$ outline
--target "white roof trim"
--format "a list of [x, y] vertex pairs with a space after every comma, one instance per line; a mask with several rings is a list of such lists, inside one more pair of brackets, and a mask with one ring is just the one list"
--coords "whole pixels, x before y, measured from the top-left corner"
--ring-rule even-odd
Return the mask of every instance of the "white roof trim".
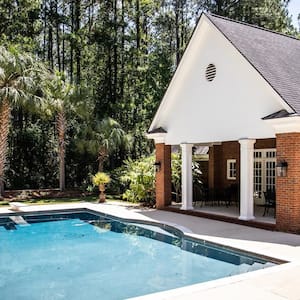
[[[174, 88], [174, 83], [176, 82], [176, 78], [180, 75], [180, 71], [189, 57], [189, 55], [190, 49], [194, 39], [196, 39], [197, 34], [196, 33], [198, 30], [200, 26], [204, 21], [204, 17], [203, 19], [204, 14], [202, 14], [197, 25], [193, 34], [186, 48], [178, 66], [174, 74], [162, 100], [156, 113], [150, 126], [149, 131], [150, 131], [154, 128], [161, 111], [163, 110], [165, 106], [167, 101], [166, 100], [168, 97], [169, 92], [170, 94], [170, 90]], [[205, 18], [208, 20], [207, 16]]]
[[251, 68], [255, 70], [259, 76], [267, 85], [271, 89], [274, 94], [274, 100], [278, 102], [288, 113], [293, 113], [294, 111], [287, 103], [277, 92], [270, 84], [258, 71], [232, 43], [228, 39], [219, 28], [217, 28], [207, 16], [203, 12], [190, 40], [187, 46], [183, 56], [175, 72], [164, 96], [154, 117], [150, 126], [149, 131], [153, 130], [155, 127], [159, 126], [159, 117], [161, 113], [165, 108], [167, 104], [167, 100], [171, 90], [176, 89], [175, 83], [177, 80], [178, 76], [180, 76], [181, 70], [188, 60], [189, 56], [193, 54], [192, 49], [196, 39], [200, 38], [198, 32], [201, 26], [207, 26], [207, 23], [221, 33], [232, 46], [234, 50], [238, 52], [241, 57], [247, 62]]
[[273, 127], [274, 131], [279, 134], [282, 133], [287, 133], [300, 132], [300, 116], [291, 116], [293, 117], [288, 117], [273, 119], [268, 119], [263, 121], [266, 122]]
[[145, 135], [149, 139], [154, 139], [155, 144], [164, 143], [165, 143], [165, 140], [167, 133], [150, 133]]

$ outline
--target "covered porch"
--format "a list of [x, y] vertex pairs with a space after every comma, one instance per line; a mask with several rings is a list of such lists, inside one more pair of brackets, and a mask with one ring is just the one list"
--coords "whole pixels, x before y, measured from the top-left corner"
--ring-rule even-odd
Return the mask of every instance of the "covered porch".
[[[242, 139], [238, 141], [224, 142], [218, 142], [205, 144], [201, 144], [200, 148], [204, 146], [209, 149], [207, 157], [208, 161], [197, 162], [200, 166], [202, 174], [201, 179], [197, 178], [193, 169], [195, 166], [195, 156], [195, 148], [199, 148], [199, 144], [191, 144], [185, 143], [176, 148], [181, 149], [181, 187], [179, 194], [175, 195], [174, 186], [171, 186], [171, 201], [162, 207], [166, 209], [167, 206], [173, 210], [198, 212], [199, 215], [223, 219], [236, 219], [246, 221], [254, 220], [261, 223], [276, 224], [276, 212], [275, 205], [271, 207], [267, 206], [265, 195], [267, 189], [275, 191], [276, 140], [273, 138], [260, 140], [248, 139]], [[161, 163], [161, 159], [157, 151], [157, 164]], [[157, 176], [159, 180], [160, 169], [157, 169]], [[202, 155], [202, 160], [206, 159]]]
[[[196, 143], [184, 143], [180, 144], [182, 164], [181, 169], [181, 188], [180, 203], [172, 198], [171, 145], [167, 145], [156, 139], [156, 164], [160, 168], [156, 168], [156, 208], [220, 220], [274, 230], [291, 231], [296, 231], [300, 229], [299, 220], [289, 216], [297, 214], [296, 206], [287, 209], [287, 201], [293, 201], [293, 195], [291, 199], [287, 199], [293, 192], [286, 188], [290, 186], [293, 190], [297, 187], [290, 185], [291, 178], [295, 176], [293, 164], [299, 164], [298, 160], [294, 163], [294, 155], [300, 142], [300, 133], [291, 134], [277, 134], [276, 138], [264, 139], [241, 139], [237, 141], [228, 142], [206, 143], [209, 147], [208, 176], [208, 193], [205, 197], [197, 195], [193, 181], [192, 163], [193, 159], [193, 148]], [[265, 193], [268, 189], [276, 191], [276, 202], [274, 201], [274, 206], [266, 207]], [[283, 160], [288, 166], [288, 172], [282, 176], [276, 176], [276, 165], [280, 165]], [[224, 193], [233, 186], [237, 187], [233, 195]], [[216, 194], [212, 196], [209, 192], [223, 190], [222, 196]], [[167, 135], [164, 131], [155, 134], [161, 138]], [[261, 171], [267, 176], [262, 180]], [[265, 171], [259, 168], [265, 163]]]
[[[226, 189], [230, 184], [226, 181], [236, 179], [239, 195], [239, 210], [235, 220], [252, 223], [258, 218], [255, 209], [256, 202], [263, 201], [263, 194], [267, 189], [258, 189], [259, 181], [254, 181], [260, 177], [260, 164], [259, 157], [255, 157], [256, 150], [265, 149], [258, 146], [261, 140], [272, 139], [276, 141], [275, 151], [270, 151], [274, 156], [268, 168], [274, 169], [274, 164], [288, 167], [285, 176], [273, 176], [271, 184], [275, 186], [276, 194], [276, 230], [300, 232], [300, 99], [297, 68], [290, 68], [286, 61], [290, 61], [294, 64], [299, 45], [297, 41], [275, 34], [251, 27], [253, 39], [251, 43], [248, 34], [250, 26], [203, 14], [155, 115], [148, 131], [148, 138], [154, 139], [156, 146], [156, 161], [158, 169], [156, 176], [156, 204], [159, 210], [171, 206], [171, 145], [180, 145], [182, 161], [181, 194], [182, 201], [180, 211], [185, 212], [194, 212], [192, 165], [192, 149], [195, 144], [213, 144], [212, 154], [213, 175], [209, 175], [209, 189]], [[239, 157], [226, 157], [229, 152], [223, 151], [219, 160], [221, 146], [232, 142], [236, 145]], [[225, 179], [224, 166], [220, 168], [220, 164], [228, 163], [229, 176]], [[290, 53], [280, 52], [286, 43], [290, 43]], [[266, 56], [266, 49], [273, 55]], [[270, 62], [267, 58], [273, 57], [274, 61]], [[285, 56], [288, 59], [277, 59]]]

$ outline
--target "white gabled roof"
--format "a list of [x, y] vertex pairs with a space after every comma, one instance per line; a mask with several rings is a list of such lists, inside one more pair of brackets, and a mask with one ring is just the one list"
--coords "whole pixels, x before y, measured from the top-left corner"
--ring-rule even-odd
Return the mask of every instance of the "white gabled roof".
[[[166, 144], [193, 143], [201, 143], [234, 140], [242, 138], [263, 138], [274, 137], [273, 129], [261, 119], [277, 111], [284, 110], [291, 114], [295, 111], [279, 94], [252, 64], [215, 25], [207, 15], [202, 14], [197, 26], [163, 99], [150, 127], [150, 132], [160, 127], [167, 131], [165, 139]], [[206, 68], [211, 62], [216, 66], [216, 78], [210, 82], [205, 79]]]

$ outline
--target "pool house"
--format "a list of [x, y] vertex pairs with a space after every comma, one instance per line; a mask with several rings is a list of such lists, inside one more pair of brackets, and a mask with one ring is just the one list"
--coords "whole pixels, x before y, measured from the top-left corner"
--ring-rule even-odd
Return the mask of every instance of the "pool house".
[[[218, 16], [203, 13], [158, 109], [150, 127], [147, 136], [155, 141], [156, 153], [156, 205], [158, 209], [176, 209], [184, 213], [208, 212], [207, 207], [211, 206], [211, 216], [217, 206], [219, 216], [227, 216], [232, 206], [237, 208], [231, 219], [237, 222], [256, 225], [264, 222], [264, 216], [273, 230], [296, 232], [300, 232], [300, 41], [292, 37]], [[172, 201], [171, 164], [171, 150], [177, 147], [181, 149], [182, 167], [180, 206]], [[202, 161], [204, 182], [199, 194], [193, 183], [192, 160], [195, 149], [207, 149], [207, 160]]]

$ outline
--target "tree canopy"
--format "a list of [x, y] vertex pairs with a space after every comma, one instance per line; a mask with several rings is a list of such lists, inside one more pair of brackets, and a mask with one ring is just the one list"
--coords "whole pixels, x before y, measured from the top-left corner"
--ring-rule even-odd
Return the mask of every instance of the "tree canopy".
[[[202, 11], [214, 13], [288, 34], [298, 35], [297, 29], [293, 27], [287, 8], [289, 0], [163, 0], [110, 0], [106, 1], [86, 0], [0, 0], [0, 44], [7, 49], [8, 45], [14, 43], [20, 50], [32, 53], [30, 57], [36, 61], [43, 61], [48, 70], [53, 73], [55, 69], [65, 74], [65, 80], [74, 86], [74, 93], [68, 97], [73, 106], [81, 111], [63, 110], [67, 113], [68, 127], [60, 126], [60, 138], [62, 132], [69, 145], [60, 152], [65, 158], [66, 168], [66, 184], [70, 186], [80, 186], [90, 173], [95, 173], [99, 161], [99, 148], [97, 148], [98, 162], [94, 151], [80, 151], [78, 144], [84, 145], [88, 141], [82, 131], [94, 130], [94, 136], [89, 141], [94, 141], [103, 121], [114, 119], [118, 126], [120, 135], [130, 134], [133, 138], [131, 147], [114, 147], [115, 143], [108, 145], [112, 150], [105, 163], [105, 167], [109, 170], [120, 166], [126, 157], [137, 158], [152, 152], [154, 146], [145, 137], [145, 133], [173, 74], [180, 61], [193, 29]], [[60, 111], [51, 117], [43, 118], [26, 109], [28, 95], [21, 90], [15, 91], [9, 89], [11, 102], [19, 105], [11, 105], [11, 125], [8, 140], [9, 146], [6, 184], [8, 188], [33, 188], [54, 186], [59, 176], [57, 157], [52, 150], [57, 144], [56, 124], [55, 117], [63, 125], [65, 120]], [[65, 98], [63, 89], [56, 87], [52, 81], [52, 93], [57, 100]], [[7, 52], [0, 48], [0, 70], [4, 69], [3, 55]], [[30, 85], [30, 78], [24, 79], [23, 85]], [[6, 91], [1, 89], [1, 102]], [[36, 80], [43, 85], [44, 80]], [[0, 81], [3, 75], [0, 71]]]

